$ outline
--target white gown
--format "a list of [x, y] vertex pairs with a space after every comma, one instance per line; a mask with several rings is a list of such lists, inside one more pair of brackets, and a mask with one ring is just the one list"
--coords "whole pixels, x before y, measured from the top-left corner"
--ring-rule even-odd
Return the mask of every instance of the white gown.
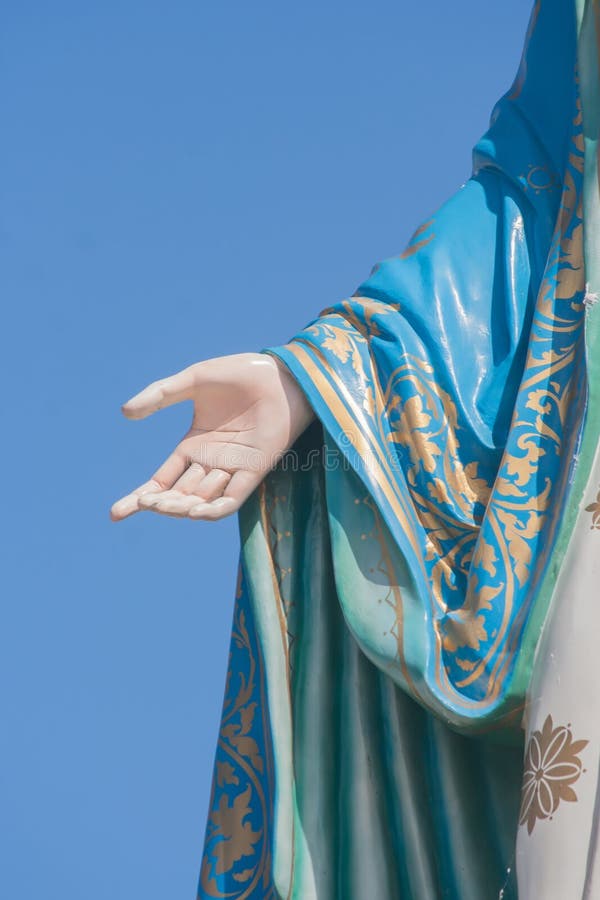
[[600, 687], [598, 637], [600, 633], [600, 450], [596, 456], [577, 521], [557, 583], [552, 609], [538, 648], [525, 719], [527, 736], [523, 792], [517, 848], [517, 868], [520, 900], [600, 900], [599, 826], [600, 822]]

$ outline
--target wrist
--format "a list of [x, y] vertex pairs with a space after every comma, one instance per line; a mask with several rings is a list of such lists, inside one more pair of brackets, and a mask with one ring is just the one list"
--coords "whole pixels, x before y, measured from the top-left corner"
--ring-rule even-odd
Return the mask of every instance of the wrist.
[[281, 360], [274, 355], [267, 352], [266, 354], [276, 367], [282, 387], [286, 396], [290, 417], [290, 447], [297, 439], [315, 419], [315, 413], [306, 395], [290, 370]]

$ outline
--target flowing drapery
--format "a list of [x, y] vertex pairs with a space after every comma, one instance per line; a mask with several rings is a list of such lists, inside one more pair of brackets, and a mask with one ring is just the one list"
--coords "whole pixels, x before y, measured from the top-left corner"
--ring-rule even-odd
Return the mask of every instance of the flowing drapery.
[[598, 279], [597, 68], [594, 4], [580, 0], [538, 0], [535, 6], [516, 83], [494, 108], [489, 130], [474, 149], [473, 176], [414, 236], [404, 253], [380, 263], [352, 297], [328, 309], [285, 346], [270, 349], [291, 371], [311, 402], [319, 422], [241, 511], [242, 563], [226, 695], [200, 883], [200, 897], [280, 897], [340, 900], [449, 897], [464, 900], [515, 896], [514, 847], [521, 768], [520, 728], [534, 654], [582, 495], [586, 470], [599, 437], [595, 345]]

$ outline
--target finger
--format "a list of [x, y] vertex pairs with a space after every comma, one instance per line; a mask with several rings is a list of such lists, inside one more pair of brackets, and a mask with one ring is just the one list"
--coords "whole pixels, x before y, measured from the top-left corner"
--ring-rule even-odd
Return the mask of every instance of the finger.
[[151, 479], [137, 488], [132, 492], [119, 500], [112, 506], [110, 514], [113, 521], [119, 521], [141, 510], [140, 503], [141, 498], [150, 493], [155, 494], [170, 488], [186, 469], [186, 459], [184, 455], [176, 452], [172, 454], [154, 474]]
[[172, 453], [152, 476], [152, 480], [158, 484], [160, 490], [169, 490], [182, 475], [186, 470], [188, 466], [188, 457], [178, 449]]
[[192, 494], [196, 496], [198, 502], [202, 500], [212, 500], [222, 495], [231, 478], [231, 474], [223, 470], [215, 468], [207, 474], [199, 464], [193, 463], [184, 473], [174, 485], [173, 489], [185, 494]]
[[162, 514], [180, 517], [186, 516], [191, 508], [198, 503], [198, 498], [192, 495], [186, 495], [174, 490], [170, 490], [156, 493], [148, 493], [139, 499], [139, 508]]
[[122, 407], [122, 411], [127, 418], [134, 419], [142, 419], [164, 407], [192, 398], [195, 385], [197, 366], [191, 366], [178, 373], [163, 379], [153, 382], [125, 403]]
[[181, 476], [172, 484], [172, 489], [178, 491], [183, 494], [190, 494], [195, 493], [206, 476], [206, 470], [199, 462], [192, 462], [185, 470]]
[[[160, 492], [147, 492], [139, 501], [140, 508], [163, 514], [174, 516], [186, 516], [193, 507], [204, 501], [209, 502], [221, 496], [231, 477], [229, 473], [219, 470], [213, 470], [207, 475], [199, 480], [196, 493], [192, 494], [183, 493], [180, 486], [190, 470], [188, 469], [175, 485], [172, 490]], [[198, 478], [198, 473], [193, 477]]]
[[129, 494], [120, 499], [113, 504], [110, 511], [110, 516], [113, 521], [118, 521], [128, 517], [139, 510], [139, 500], [145, 494], [151, 492], [155, 492], [160, 489], [158, 484], [155, 480], [150, 480]]
[[222, 496], [212, 501], [198, 504], [192, 507], [188, 513], [189, 518], [196, 520], [200, 520], [215, 521], [225, 517], [237, 511], [239, 507], [234, 498]]
[[242, 504], [253, 492], [264, 477], [264, 473], [242, 471], [234, 473], [222, 496], [210, 502], [199, 504], [190, 509], [189, 516], [194, 519], [217, 520], [225, 517], [239, 510]]

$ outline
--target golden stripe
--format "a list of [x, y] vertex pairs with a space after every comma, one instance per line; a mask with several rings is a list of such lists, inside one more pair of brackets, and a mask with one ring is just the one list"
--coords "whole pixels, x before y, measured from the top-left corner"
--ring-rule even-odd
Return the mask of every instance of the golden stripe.
[[[266, 505], [266, 486], [264, 480], [258, 487], [258, 495], [262, 526], [267, 547], [270, 573], [277, 611], [281, 634], [283, 650], [286, 663], [286, 685], [288, 697], [290, 716], [290, 726], [293, 752], [293, 743], [292, 700], [290, 678], [290, 671], [289, 648], [287, 637], [287, 627], [279, 585], [275, 569], [272, 549], [269, 542], [270, 525]], [[295, 861], [295, 808], [292, 815], [292, 861], [290, 875], [290, 886], [286, 900], [291, 900], [294, 881]]]
[[[355, 403], [346, 386], [329, 364], [319, 349], [310, 345], [311, 350], [321, 361], [335, 385], [337, 393], [306, 351], [299, 343], [303, 339], [295, 339], [293, 344], [288, 345], [287, 349], [295, 355], [317, 388], [344, 434], [348, 438], [370, 472], [373, 482], [378, 485], [385, 495], [407, 536], [414, 552], [421, 566], [424, 577], [428, 577], [421, 561], [421, 550], [416, 541], [414, 530], [402, 505], [402, 500], [397, 493], [388, 462], [381, 453], [370, 427], [360, 412], [356, 408]], [[348, 407], [354, 408], [355, 415], [359, 422], [350, 414]], [[345, 397], [348, 406], [341, 403], [339, 394]]]

